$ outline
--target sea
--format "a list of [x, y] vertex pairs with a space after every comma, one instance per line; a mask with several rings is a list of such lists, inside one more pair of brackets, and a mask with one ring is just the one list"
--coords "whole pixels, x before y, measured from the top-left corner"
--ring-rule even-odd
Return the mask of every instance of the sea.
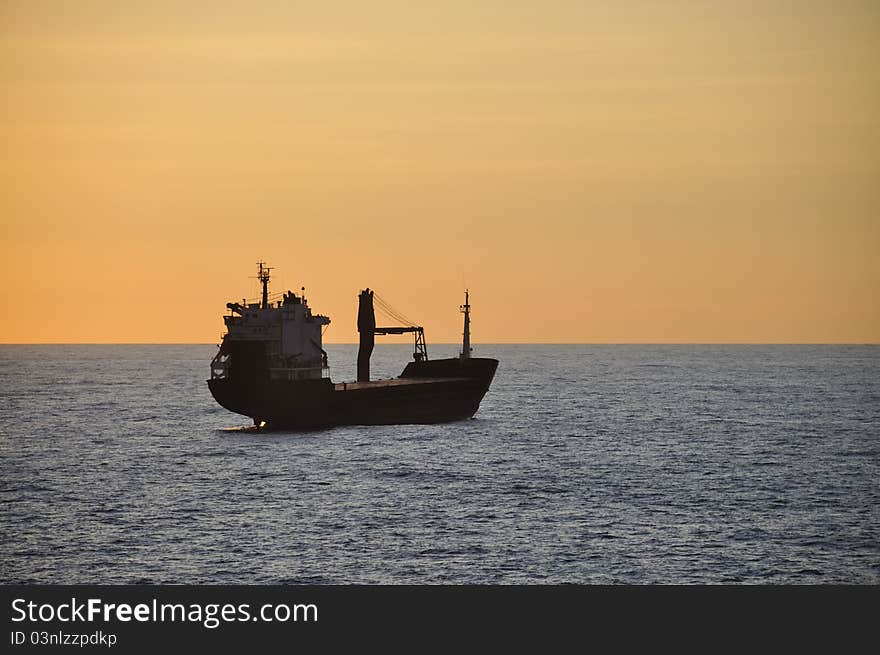
[[[500, 359], [497, 375], [474, 418], [446, 424], [333, 428], [307, 432], [256, 430], [248, 420], [216, 405], [205, 384], [217, 345], [0, 345], [0, 583], [101, 584], [616, 584], [880, 584], [880, 346], [582, 345], [475, 345], [475, 355]], [[373, 356], [374, 377], [395, 377], [411, 357], [410, 345], [378, 345]], [[327, 346], [334, 382], [355, 379], [356, 346]], [[456, 345], [430, 346], [432, 357], [455, 355]]]

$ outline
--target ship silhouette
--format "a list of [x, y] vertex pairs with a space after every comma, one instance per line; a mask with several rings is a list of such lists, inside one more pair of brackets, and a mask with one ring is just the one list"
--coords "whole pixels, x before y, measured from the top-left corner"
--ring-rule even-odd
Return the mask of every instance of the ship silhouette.
[[[258, 277], [262, 286], [262, 299], [258, 302], [227, 303], [229, 314], [223, 317], [227, 330], [211, 365], [211, 377], [207, 382], [213, 397], [226, 409], [251, 418], [255, 425], [270, 428], [311, 429], [343, 425], [369, 425], [448, 422], [473, 417], [493, 379], [498, 363], [495, 359], [473, 357], [470, 342], [470, 314], [469, 293], [465, 291], [463, 343], [459, 357], [431, 360], [428, 356], [423, 327], [408, 322], [368, 287], [360, 292], [357, 326], [359, 334], [356, 382], [335, 383], [330, 379], [328, 356], [322, 345], [322, 328], [330, 323], [330, 317], [312, 313], [303, 290], [300, 295], [288, 290], [278, 301], [269, 302], [270, 268], [258, 262]], [[370, 359], [376, 335], [413, 333], [414, 339], [413, 361], [408, 363], [398, 378], [370, 381]], [[389, 314], [407, 325], [377, 327], [374, 301]]]

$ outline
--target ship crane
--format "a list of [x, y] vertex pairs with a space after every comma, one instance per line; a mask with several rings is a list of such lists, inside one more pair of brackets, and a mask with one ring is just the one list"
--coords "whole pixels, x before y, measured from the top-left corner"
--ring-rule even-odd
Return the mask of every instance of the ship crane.
[[[428, 360], [428, 356], [423, 327], [418, 325], [397, 311], [386, 301], [373, 291], [367, 288], [359, 294], [358, 330], [360, 335], [360, 340], [358, 356], [358, 381], [370, 381], [370, 359], [374, 346], [374, 335], [395, 335], [409, 333], [414, 334], [414, 350], [413, 357], [415, 362], [424, 362]], [[387, 318], [405, 324], [401, 326], [380, 327], [376, 325], [374, 299], [379, 309]]]
[[397, 335], [407, 333], [414, 333], [414, 361], [428, 361], [427, 349], [424, 334], [424, 330], [422, 326], [409, 326], [407, 327], [376, 327], [373, 332], [378, 335]]
[[424, 329], [395, 309], [385, 300], [373, 292], [376, 302], [381, 313], [391, 320], [404, 324], [403, 326], [381, 327], [374, 327], [374, 333], [380, 335], [396, 335], [410, 333], [414, 334], [414, 351], [413, 355], [414, 361], [427, 361], [428, 357], [426, 343], [424, 335]]

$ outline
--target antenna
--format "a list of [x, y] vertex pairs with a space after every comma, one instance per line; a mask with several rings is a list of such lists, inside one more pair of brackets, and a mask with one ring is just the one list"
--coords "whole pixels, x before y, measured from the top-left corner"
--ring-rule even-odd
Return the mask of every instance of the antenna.
[[470, 344], [470, 319], [469, 314], [470, 310], [469, 297], [469, 290], [466, 289], [465, 294], [465, 304], [460, 306], [460, 310], [464, 315], [463, 345], [460, 357], [462, 359], [469, 359], [472, 351]]

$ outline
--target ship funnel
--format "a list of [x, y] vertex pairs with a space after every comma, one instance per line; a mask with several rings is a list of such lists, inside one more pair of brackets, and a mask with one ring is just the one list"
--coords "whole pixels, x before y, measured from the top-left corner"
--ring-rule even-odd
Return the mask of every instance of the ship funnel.
[[373, 300], [373, 292], [368, 288], [359, 293], [359, 307], [357, 325], [360, 336], [357, 367], [357, 381], [362, 383], [370, 380], [370, 357], [374, 348], [376, 323]]

